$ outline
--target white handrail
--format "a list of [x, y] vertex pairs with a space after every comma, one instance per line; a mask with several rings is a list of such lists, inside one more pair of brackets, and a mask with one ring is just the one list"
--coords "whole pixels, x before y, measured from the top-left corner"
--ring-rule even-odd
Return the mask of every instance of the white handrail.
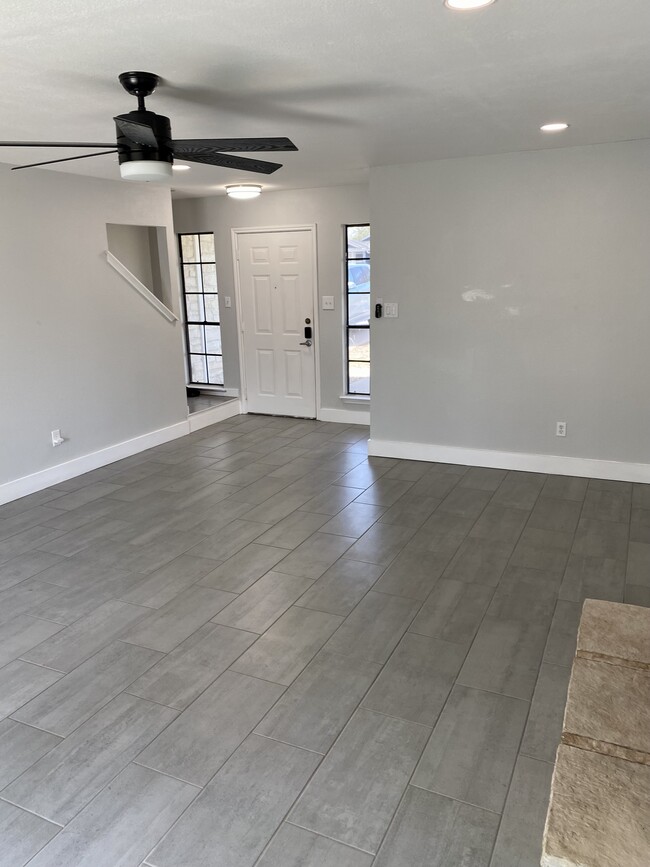
[[170, 322], [178, 321], [178, 317], [164, 304], [113, 254], [107, 250], [106, 253], [107, 262], [150, 304], [162, 315]]

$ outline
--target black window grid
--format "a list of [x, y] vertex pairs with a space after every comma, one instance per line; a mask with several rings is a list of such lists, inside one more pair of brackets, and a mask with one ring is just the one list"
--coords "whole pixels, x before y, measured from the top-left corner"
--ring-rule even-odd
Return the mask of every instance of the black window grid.
[[[207, 351], [207, 336], [205, 330], [205, 326], [220, 326], [220, 316], [216, 319], [206, 319], [206, 296], [215, 296], [218, 310], [220, 311], [218, 287], [216, 280], [216, 256], [205, 257], [203, 253], [203, 246], [200, 241], [201, 237], [212, 236], [212, 249], [214, 249], [214, 236], [210, 233], [182, 233], [178, 235], [183, 294], [185, 335], [188, 361], [188, 380], [191, 385], [223, 385], [223, 359], [221, 365], [222, 374], [220, 381], [210, 381], [208, 358], [222, 358], [222, 353], [211, 352]], [[204, 265], [213, 266], [215, 270], [215, 291], [205, 291], [203, 279], [203, 269]], [[187, 291], [185, 268], [188, 264], [198, 266], [196, 270], [197, 278], [197, 291]], [[202, 343], [204, 351], [195, 351], [191, 349], [190, 327], [198, 326], [202, 328]], [[189, 317], [188, 296], [196, 296], [202, 300], [198, 307], [203, 311], [203, 319]], [[186, 259], [184, 253], [182, 239], [186, 237], [196, 238], [194, 248], [198, 253], [198, 258]], [[205, 380], [195, 379], [193, 373], [192, 357], [204, 358]]]
[[366, 296], [370, 299], [370, 291], [362, 293], [349, 291], [348, 281], [349, 267], [351, 263], [361, 264], [366, 263], [370, 267], [370, 257], [350, 256], [349, 229], [369, 227], [369, 222], [360, 224], [346, 224], [344, 228], [345, 258], [345, 272], [344, 276], [345, 286], [345, 323], [346, 393], [352, 395], [370, 396], [370, 387], [367, 392], [356, 391], [352, 392], [351, 387], [350, 370], [351, 364], [366, 365], [368, 369], [368, 379], [370, 383], [370, 360], [350, 359], [350, 331], [367, 330], [369, 336], [370, 328], [370, 322], [366, 325], [351, 325], [349, 313], [350, 307], [349, 299], [351, 295], [358, 297]]

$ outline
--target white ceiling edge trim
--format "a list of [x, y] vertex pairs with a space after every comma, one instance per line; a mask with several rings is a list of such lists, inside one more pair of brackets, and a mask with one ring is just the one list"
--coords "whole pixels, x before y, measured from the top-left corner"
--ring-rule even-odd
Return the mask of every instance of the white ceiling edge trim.
[[107, 249], [106, 254], [107, 261], [137, 292], [167, 320], [172, 323], [178, 321], [178, 317], [165, 305], [116, 257]]
[[650, 464], [644, 463], [624, 462], [568, 456], [500, 451], [401, 441], [393, 441], [371, 438], [368, 445], [368, 454], [374, 456], [453, 464], [582, 477], [644, 483], [650, 483]]

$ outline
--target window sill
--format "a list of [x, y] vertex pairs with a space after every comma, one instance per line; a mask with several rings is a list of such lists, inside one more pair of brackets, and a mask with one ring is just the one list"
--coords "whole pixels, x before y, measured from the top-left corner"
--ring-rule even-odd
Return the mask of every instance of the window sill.
[[221, 386], [206, 384], [187, 383], [185, 387], [198, 389], [203, 392], [227, 397], [238, 398], [240, 394], [238, 389]]
[[344, 402], [351, 403], [356, 403], [362, 405], [370, 405], [370, 395], [359, 395], [345, 394], [341, 395], [339, 399]]

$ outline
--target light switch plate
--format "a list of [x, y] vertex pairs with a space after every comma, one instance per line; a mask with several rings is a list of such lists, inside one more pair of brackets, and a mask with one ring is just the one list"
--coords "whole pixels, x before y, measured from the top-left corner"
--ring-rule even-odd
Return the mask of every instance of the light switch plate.
[[398, 318], [398, 303], [391, 303], [387, 302], [384, 306], [384, 318]]
[[225, 296], [224, 299], [225, 306], [226, 308], [230, 308], [231, 306], [231, 297], [229, 296]]
[[334, 296], [322, 296], [322, 310], [335, 310], [335, 305]]

